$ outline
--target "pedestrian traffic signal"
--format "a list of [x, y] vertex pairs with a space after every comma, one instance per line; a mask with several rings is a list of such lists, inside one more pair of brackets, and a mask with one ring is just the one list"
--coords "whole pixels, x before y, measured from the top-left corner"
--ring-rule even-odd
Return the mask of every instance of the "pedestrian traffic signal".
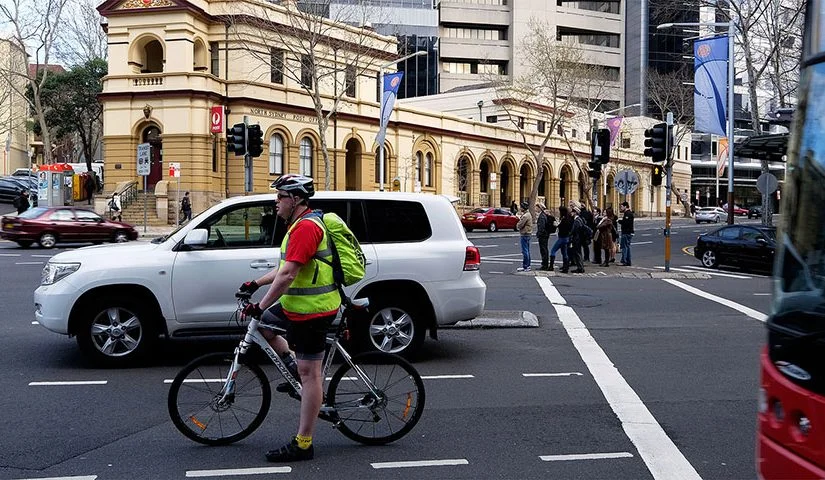
[[243, 123], [238, 123], [227, 129], [227, 147], [228, 151], [233, 153], [237, 156], [241, 156], [245, 155], [247, 150], [246, 143], [246, 125]]
[[672, 143], [670, 136], [670, 129], [666, 123], [659, 123], [644, 131], [645, 139], [645, 146], [644, 155], [652, 158], [652, 162], [663, 162], [667, 160], [669, 148]]
[[255, 124], [247, 126], [247, 136], [248, 152], [251, 157], [255, 158], [260, 156], [263, 152], [263, 134], [260, 125]]
[[601, 163], [597, 162], [588, 162], [588, 164], [590, 168], [588, 172], [589, 177], [592, 179], [596, 179], [600, 178], [601, 174]]
[[651, 179], [651, 186], [661, 186], [663, 177], [663, 167], [659, 165], [655, 165], [652, 170]]
[[591, 147], [592, 161], [601, 164], [605, 164], [609, 163], [610, 155], [610, 130], [605, 128], [601, 129], [593, 130], [593, 139], [591, 142]]

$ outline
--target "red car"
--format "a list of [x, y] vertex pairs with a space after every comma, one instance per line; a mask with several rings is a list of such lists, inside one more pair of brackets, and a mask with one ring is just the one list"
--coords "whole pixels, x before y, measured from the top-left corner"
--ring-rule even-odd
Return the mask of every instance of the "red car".
[[491, 232], [494, 232], [501, 229], [515, 229], [519, 218], [511, 213], [510, 210], [502, 208], [479, 208], [463, 215], [461, 219], [463, 225], [466, 231], [470, 232], [474, 229], [486, 229]]
[[[748, 214], [748, 209], [735, 204], [734, 205], [734, 215], [747, 216]], [[728, 208], [728, 204], [726, 202], [722, 208], [727, 212]]]
[[109, 221], [92, 211], [71, 207], [35, 207], [15, 216], [3, 216], [0, 220], [0, 238], [13, 241], [26, 248], [37, 242], [44, 248], [52, 248], [59, 242], [67, 243], [86, 242], [101, 243], [105, 241], [124, 242], [137, 239], [138, 233], [132, 226], [124, 223]]

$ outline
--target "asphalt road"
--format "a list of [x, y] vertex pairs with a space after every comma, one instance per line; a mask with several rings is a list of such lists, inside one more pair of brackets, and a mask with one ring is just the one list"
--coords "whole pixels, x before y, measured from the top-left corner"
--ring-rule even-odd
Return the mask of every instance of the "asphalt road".
[[[385, 447], [358, 446], [322, 422], [315, 435], [316, 460], [288, 465], [290, 472], [260, 476], [243, 469], [277, 467], [264, 461], [263, 453], [287, 440], [295, 430], [298, 403], [274, 392], [273, 406], [263, 426], [249, 438], [228, 447], [205, 447], [192, 443], [174, 430], [166, 411], [167, 383], [187, 361], [209, 350], [232, 350], [231, 342], [166, 342], [150, 367], [115, 370], [90, 369], [79, 356], [75, 342], [33, 324], [31, 293], [38, 284], [41, 266], [54, 251], [22, 250], [7, 242], [0, 242], [0, 346], [5, 364], [1, 374], [3, 417], [0, 439], [0, 478], [168, 479], [233, 474], [238, 478], [386, 478], [661, 479], [682, 478], [731, 479], [754, 478], [754, 434], [759, 352], [764, 340], [763, 322], [694, 293], [708, 291], [764, 314], [770, 310], [769, 278], [735, 271], [696, 280], [601, 278], [569, 275], [543, 278], [511, 273], [518, 264], [484, 262], [481, 272], [488, 284], [488, 309], [529, 310], [538, 315], [541, 327], [528, 329], [443, 329], [437, 342], [427, 341], [415, 367], [424, 375], [451, 377], [426, 379], [427, 397], [424, 417], [409, 436]], [[515, 236], [477, 238], [473, 241], [481, 247], [483, 257], [518, 253]], [[652, 243], [634, 248], [634, 268], [654, 269], [662, 264]], [[94, 381], [96, 385], [36, 386], [31, 382]], [[674, 264], [698, 266], [698, 261], [675, 250]], [[639, 224], [638, 239], [660, 227]], [[693, 226], [685, 224], [684, 238], [691, 238]], [[424, 461], [404, 468], [395, 462]]]

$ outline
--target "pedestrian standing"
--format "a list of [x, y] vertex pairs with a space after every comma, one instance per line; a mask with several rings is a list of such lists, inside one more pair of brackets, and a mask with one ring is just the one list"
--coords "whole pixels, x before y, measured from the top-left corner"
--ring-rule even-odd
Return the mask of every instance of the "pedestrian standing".
[[523, 260], [522, 267], [516, 270], [520, 272], [529, 272], [531, 269], [530, 244], [533, 228], [533, 218], [527, 202], [521, 202], [521, 211], [522, 215], [517, 224], [517, 228], [520, 234], [520, 243]]
[[620, 203], [620, 212], [622, 213], [622, 217], [619, 221], [621, 228], [621, 265], [628, 266], [632, 266], [631, 251], [631, 243], [634, 232], [634, 214], [627, 201]]
[[551, 250], [550, 255], [549, 270], [553, 272], [555, 259], [557, 251], [561, 250], [563, 262], [560, 272], [567, 273], [569, 268], [569, 260], [568, 249], [569, 239], [572, 228], [573, 220], [569, 212], [568, 208], [562, 205], [558, 208], [559, 214], [558, 237]]
[[191, 201], [189, 195], [190, 193], [187, 191], [181, 201], [181, 207], [182, 217], [179, 223], [182, 224], [187, 221], [191, 220], [192, 216], [192, 210]]
[[85, 176], [85, 181], [84, 186], [87, 197], [88, 206], [92, 204], [94, 193], [96, 186], [94, 181], [94, 177], [90, 174]]
[[598, 264], [602, 264], [602, 250], [600, 246], [601, 245], [600, 241], [597, 237], [598, 233], [598, 226], [604, 217], [602, 211], [596, 206], [593, 213], [594, 219], [594, 227], [592, 227], [594, 231], [594, 236], [592, 244], [593, 248], [593, 263]]
[[608, 207], [606, 214], [601, 216], [597, 225], [597, 229], [594, 235], [594, 255], [598, 255], [597, 259], [602, 257], [601, 253], [603, 253], [604, 262], [599, 262], [602, 267], [608, 267], [610, 262], [612, 246], [614, 245], [613, 234], [615, 230], [611, 219], [613, 216], [612, 208]]
[[28, 191], [25, 189], [21, 189], [19, 192], [18, 197], [14, 198], [13, 205], [16, 209], [18, 215], [21, 214], [30, 208], [29, 195]]
[[552, 216], [543, 204], [539, 203], [538, 205], [539, 211], [537, 222], [537, 227], [536, 231], [541, 259], [541, 265], [540, 270], [547, 271], [553, 268], [549, 266], [548, 251], [548, 244], [550, 235], [556, 231], [556, 220], [554, 216]]
[[580, 206], [575, 202], [571, 201], [571, 205], [574, 216], [572, 229], [570, 233], [570, 250], [569, 255], [571, 264], [577, 268], [571, 273], [585, 273], [582, 260], [582, 247], [585, 242], [589, 243], [591, 237], [590, 232], [592, 232], [586, 224], [585, 220], [580, 214]]
[[512, 201], [510, 208], [511, 213], [515, 216], [518, 212], [517, 206], [515, 201]]
[[108, 203], [111, 221], [122, 221], [121, 203], [119, 195], [115, 192], [113, 192], [112, 196]]
[[[583, 201], [578, 204], [579, 208], [579, 214], [586, 225], [587, 225], [591, 232], [595, 230], [595, 224], [593, 215], [586, 207], [585, 203]], [[587, 238], [587, 241], [581, 242], [581, 255], [582, 263], [588, 263], [590, 259], [590, 246], [591, 240]]]

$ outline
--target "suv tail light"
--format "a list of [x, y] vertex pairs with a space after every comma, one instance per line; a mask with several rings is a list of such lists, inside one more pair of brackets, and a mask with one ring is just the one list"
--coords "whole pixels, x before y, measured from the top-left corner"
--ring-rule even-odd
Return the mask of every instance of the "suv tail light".
[[464, 266], [463, 271], [478, 271], [481, 263], [481, 259], [479, 251], [477, 247], [473, 246], [467, 246], [466, 249]]

